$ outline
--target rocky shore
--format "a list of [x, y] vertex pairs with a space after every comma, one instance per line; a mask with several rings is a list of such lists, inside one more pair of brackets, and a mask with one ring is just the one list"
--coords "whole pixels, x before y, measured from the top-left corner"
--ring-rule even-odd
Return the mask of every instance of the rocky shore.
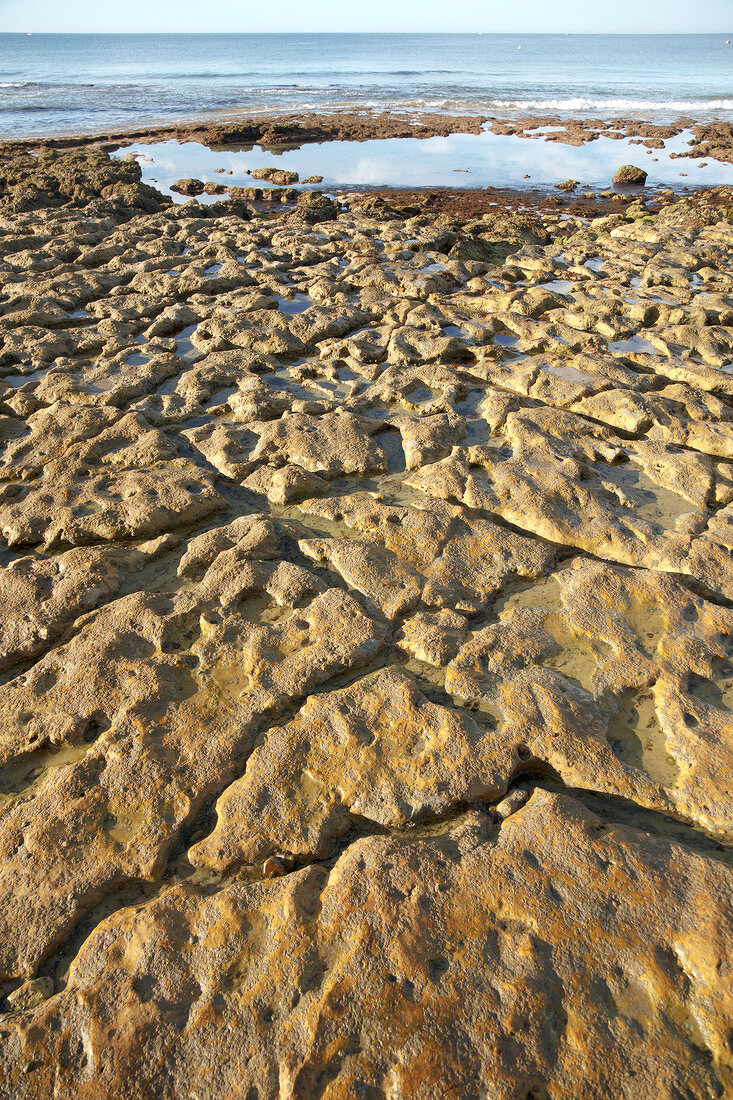
[[392, 138], [429, 138], [463, 133], [478, 134], [485, 128], [496, 134], [581, 147], [602, 137], [618, 141], [630, 139], [648, 152], [664, 148], [664, 142], [690, 130], [689, 150], [670, 154], [674, 157], [701, 157], [733, 164], [733, 124], [721, 121], [701, 121], [684, 116], [671, 123], [655, 123], [628, 116], [577, 119], [553, 114], [534, 115], [524, 112], [512, 119], [506, 117], [450, 115], [432, 112], [410, 112], [340, 111], [326, 114], [311, 112], [290, 116], [231, 117], [163, 124], [88, 135], [70, 135], [0, 142], [0, 156], [44, 146], [57, 149], [100, 149], [113, 151], [131, 142], [156, 143], [173, 139], [183, 142], [198, 142], [212, 148], [219, 148], [260, 145], [264, 148], [278, 149], [334, 141], [363, 141]]
[[725, 1097], [733, 1090], [731, 917], [733, 882], [733, 193], [721, 189], [560, 219], [551, 206], [531, 210], [416, 195], [354, 195], [344, 204], [310, 191], [273, 213], [243, 199], [175, 205], [141, 182], [139, 166], [95, 151], [17, 151], [0, 166], [0, 603], [0, 1097], [4, 1100], [276, 1100], [376, 1100]]

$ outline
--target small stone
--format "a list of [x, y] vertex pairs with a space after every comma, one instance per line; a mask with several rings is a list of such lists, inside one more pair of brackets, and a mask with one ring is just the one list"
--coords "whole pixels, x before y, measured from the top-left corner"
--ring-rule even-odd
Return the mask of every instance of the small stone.
[[529, 792], [524, 790], [517, 789], [512, 791], [493, 808], [495, 814], [501, 821], [505, 820], [525, 805], [529, 797]]
[[54, 994], [54, 981], [49, 977], [40, 977], [25, 982], [12, 992], [8, 994], [6, 999], [15, 1011], [26, 1011], [36, 1008]]
[[286, 869], [282, 861], [277, 856], [270, 856], [264, 862], [262, 868], [262, 873], [265, 878], [276, 878], [281, 877], [286, 873]]

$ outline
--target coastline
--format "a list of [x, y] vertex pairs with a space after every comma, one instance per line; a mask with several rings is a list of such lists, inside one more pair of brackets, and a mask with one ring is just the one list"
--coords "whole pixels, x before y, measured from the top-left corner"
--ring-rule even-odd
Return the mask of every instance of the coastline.
[[[627, 116], [600, 118], [573, 118], [550, 113], [541, 115], [525, 112], [505, 117], [482, 115], [457, 115], [417, 111], [406, 113], [364, 110], [325, 113], [311, 112], [285, 115], [239, 116], [235, 113], [154, 125], [80, 134], [70, 133], [0, 141], [0, 155], [42, 146], [60, 149], [100, 148], [113, 151], [132, 141], [150, 144], [170, 140], [199, 142], [210, 147], [257, 144], [274, 149], [297, 145], [335, 141], [362, 141], [391, 138], [413, 138], [424, 139], [455, 134], [478, 134], [485, 128], [496, 134], [557, 143], [578, 147], [603, 137], [636, 140], [643, 149], [657, 149], [660, 143], [688, 129], [693, 133], [689, 151], [679, 157], [704, 157], [733, 164], [733, 123], [718, 121], [698, 121], [686, 115], [671, 123], [660, 123]], [[558, 128], [548, 133], [537, 133], [548, 127]]]

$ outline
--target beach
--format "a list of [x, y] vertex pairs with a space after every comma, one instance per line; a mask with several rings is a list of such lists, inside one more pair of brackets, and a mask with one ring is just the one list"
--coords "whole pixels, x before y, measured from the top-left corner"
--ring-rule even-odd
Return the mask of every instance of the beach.
[[724, 1097], [733, 1089], [730, 913], [733, 905], [733, 201], [728, 115], [542, 111], [403, 113], [380, 109], [242, 112], [116, 125], [2, 135], [0, 182], [0, 1099], [377, 1100]]

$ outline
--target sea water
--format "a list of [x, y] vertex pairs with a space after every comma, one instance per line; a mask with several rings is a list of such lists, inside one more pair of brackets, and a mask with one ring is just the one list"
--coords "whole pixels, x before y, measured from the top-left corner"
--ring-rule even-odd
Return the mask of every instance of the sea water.
[[733, 48], [722, 35], [655, 35], [327, 34], [45, 35], [0, 34], [0, 138], [101, 131], [217, 115], [373, 109], [502, 115], [525, 111], [585, 117], [637, 115], [659, 122], [681, 116], [733, 119]]

